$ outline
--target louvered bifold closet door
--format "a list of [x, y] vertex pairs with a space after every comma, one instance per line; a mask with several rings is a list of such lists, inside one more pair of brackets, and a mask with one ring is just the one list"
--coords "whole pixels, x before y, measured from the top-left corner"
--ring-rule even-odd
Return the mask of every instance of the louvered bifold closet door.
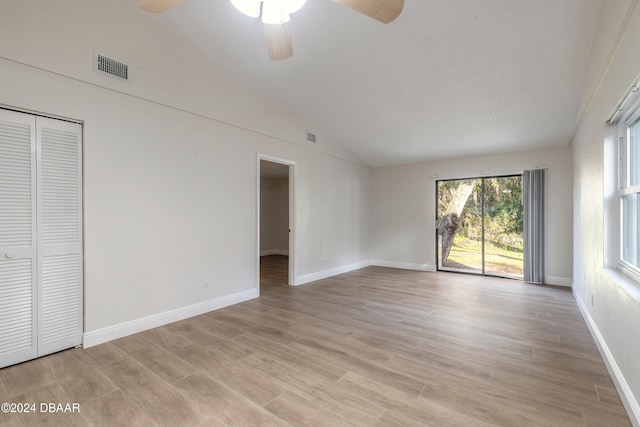
[[39, 171], [37, 179], [38, 187], [37, 199], [38, 209], [37, 216], [38, 234], [37, 232], [39, 275], [39, 311], [38, 331], [39, 355], [44, 355], [81, 344], [83, 327], [82, 303], [83, 299], [82, 290], [82, 196], [81, 125], [47, 118], [38, 117], [36, 122], [37, 126], [37, 160]]
[[37, 356], [37, 294], [36, 290], [37, 276], [36, 243], [35, 237], [36, 171], [35, 117], [6, 110], [0, 110], [0, 367], [17, 363]]

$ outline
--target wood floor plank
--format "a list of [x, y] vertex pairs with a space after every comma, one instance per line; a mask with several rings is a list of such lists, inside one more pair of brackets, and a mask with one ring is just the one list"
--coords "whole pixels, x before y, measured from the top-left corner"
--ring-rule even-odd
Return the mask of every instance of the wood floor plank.
[[[431, 375], [420, 396], [443, 406], [450, 406], [458, 410], [465, 411], [474, 410], [468, 414], [473, 414], [474, 418], [482, 419], [493, 425], [518, 425], [579, 426], [583, 425], [583, 418], [582, 413], [541, 401], [516, 393], [504, 390], [494, 386], [488, 382], [476, 381], [471, 381], [467, 378], [455, 375], [450, 371], [437, 371], [431, 370]], [[541, 418], [540, 414], [545, 414]]]
[[287, 423], [260, 407], [245, 399], [230, 389], [203, 373], [197, 373], [177, 382], [175, 386], [186, 398], [204, 414], [210, 418], [205, 424], [227, 426], [257, 426], [261, 425], [278, 426], [287, 426]]
[[422, 427], [423, 425], [404, 416], [392, 411], [386, 411], [374, 425], [376, 427]]
[[[8, 412], [0, 411], [0, 426], [7, 427], [17, 425], [18, 421], [14, 413]], [[11, 401], [4, 385], [0, 377], [0, 403], [10, 402]]]
[[179, 380], [198, 371], [196, 367], [174, 355], [170, 352], [159, 347], [154, 344], [149, 340], [145, 339], [141, 334], [137, 334], [114, 341], [114, 345], [138, 361], [151, 371], [168, 382], [171, 383]]
[[418, 395], [424, 386], [423, 382], [415, 379], [389, 368], [377, 365], [354, 355], [350, 354], [339, 348], [334, 347], [326, 343], [307, 339], [301, 339], [290, 346], [298, 349], [299, 348], [308, 353], [316, 355], [339, 366], [343, 366], [352, 371], [361, 373], [377, 380], [384, 384], [397, 388], [413, 395]]
[[238, 364], [268, 376], [283, 387], [295, 391], [299, 393], [303, 393], [314, 388], [323, 383], [332, 384], [334, 382], [323, 382], [320, 378], [308, 375], [304, 371], [286, 363], [275, 359], [267, 355], [258, 352], [239, 361]]
[[[41, 425], [67, 427], [82, 426], [86, 424], [86, 420], [83, 417], [80, 409], [75, 410], [73, 405], [75, 402], [67, 395], [59, 384], [54, 382], [38, 389], [29, 391], [23, 394], [13, 397], [11, 401], [17, 403], [26, 403], [35, 405], [35, 411], [17, 413], [16, 417], [19, 425], [30, 426], [39, 426]], [[58, 405], [61, 405], [62, 411], [57, 411]], [[54, 409], [50, 409], [50, 403], [54, 404]], [[63, 410], [68, 405], [69, 411]]]
[[220, 353], [197, 344], [192, 344], [183, 348], [173, 349], [176, 355], [189, 363], [200, 368], [212, 378], [223, 384], [248, 399], [262, 406], [274, 399], [285, 390], [279, 381], [273, 381], [267, 376], [258, 370], [251, 370], [250, 365], [240, 363], [243, 359], [233, 362]]
[[147, 415], [160, 425], [173, 425], [194, 426], [204, 419], [190, 400], [186, 399], [184, 395], [157, 376], [143, 365], [135, 360], [128, 358], [101, 368], [104, 374], [124, 392], [128, 398], [144, 411]]
[[95, 398], [87, 401], [82, 404], [81, 408], [83, 416], [91, 425], [108, 427], [113, 426], [151, 427], [156, 425], [148, 415], [147, 415], [125, 395], [122, 391], [118, 389], [113, 393]]
[[468, 416], [464, 413], [415, 396], [378, 382], [360, 374], [349, 372], [338, 381], [346, 389], [383, 407], [425, 425], [446, 426], [488, 426], [485, 423]]
[[207, 373], [213, 378], [226, 385], [239, 394], [261, 406], [265, 405], [279, 396], [286, 390], [276, 382], [259, 372], [252, 371], [244, 366], [239, 365], [227, 360], [222, 367], [208, 370]]
[[339, 337], [347, 338], [356, 331], [352, 328], [347, 328], [338, 324], [321, 320], [314, 315], [287, 310], [283, 310], [270, 305], [266, 305], [262, 304], [263, 300], [253, 300], [244, 305], [244, 309], [248, 312], [252, 312], [259, 317], [260, 321], [265, 322], [269, 325], [283, 329], [291, 334], [300, 337], [313, 337], [321, 339]]
[[285, 331], [283, 323], [276, 320], [271, 320], [262, 316], [257, 316], [240, 312], [232, 314], [221, 312], [214, 318], [219, 321], [228, 324], [243, 330], [273, 341], [284, 344], [290, 343], [300, 338]]
[[121, 360], [128, 357], [127, 354], [120, 350], [111, 342], [85, 349], [78, 349], [70, 350], [70, 353], [77, 359], [89, 365], [96, 367], [101, 367]]
[[222, 368], [226, 362], [231, 361], [226, 355], [214, 348], [212, 348], [198, 344], [191, 344], [181, 348], [175, 348], [171, 351], [177, 356], [188, 363], [199, 368], [200, 371], [218, 369]]
[[615, 405], [621, 404], [620, 398], [614, 386], [605, 386], [597, 385], [595, 386], [598, 398], [601, 402], [610, 404]]
[[183, 335], [194, 343], [199, 344], [205, 347], [214, 349], [218, 352], [233, 360], [245, 357], [255, 352], [252, 348], [237, 341], [230, 339], [223, 338], [213, 333], [209, 332], [209, 329], [201, 329], [193, 326], [192, 324], [181, 321], [167, 326], [172, 332]]
[[334, 413], [321, 409], [308, 400], [294, 393], [288, 391], [268, 404], [265, 408], [275, 415], [294, 426], [305, 426], [324, 427], [326, 426], [347, 427], [353, 424]]
[[0, 378], [6, 389], [9, 398], [32, 391], [38, 390], [55, 382], [55, 379], [47, 363], [44, 359], [37, 359], [7, 368], [0, 369]]
[[315, 406], [334, 413], [350, 421], [355, 425], [369, 426], [374, 424], [383, 411], [380, 406], [345, 390], [337, 384], [320, 380], [303, 374], [292, 367], [264, 355], [255, 354], [238, 362], [257, 372], [263, 373], [290, 390], [312, 402]]
[[62, 388], [71, 401], [82, 404], [89, 400], [109, 394], [118, 390], [118, 387], [114, 384], [101, 372], [83, 363], [78, 363], [72, 352], [61, 352], [42, 360], [47, 366], [55, 380]]
[[489, 383], [493, 371], [482, 365], [476, 364], [459, 359], [445, 356], [435, 353], [418, 360], [405, 358], [401, 356], [394, 356], [384, 365], [392, 369], [407, 375], [411, 375], [425, 382], [430, 379], [433, 373], [447, 373], [454, 377], [461, 378], [468, 382], [481, 383]]

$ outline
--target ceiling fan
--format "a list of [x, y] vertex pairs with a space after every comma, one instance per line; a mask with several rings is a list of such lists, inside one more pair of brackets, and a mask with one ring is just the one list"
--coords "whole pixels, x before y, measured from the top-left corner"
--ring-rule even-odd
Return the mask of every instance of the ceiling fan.
[[[291, 14], [295, 13], [305, 4], [306, 0], [229, 0], [237, 9], [246, 15], [256, 18], [261, 16], [264, 24], [268, 50], [270, 58], [274, 60], [282, 60], [290, 57], [293, 53], [289, 23]], [[385, 24], [389, 23], [396, 19], [403, 10], [404, 0], [333, 0], [334, 2], [349, 8]], [[141, 9], [151, 12], [160, 13], [186, 0], [134, 0]]]

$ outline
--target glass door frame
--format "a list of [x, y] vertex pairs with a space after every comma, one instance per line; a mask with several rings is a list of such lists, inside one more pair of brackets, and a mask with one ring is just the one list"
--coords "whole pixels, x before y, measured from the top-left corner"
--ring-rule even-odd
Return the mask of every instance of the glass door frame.
[[[522, 174], [513, 173], [509, 174], [469, 177], [441, 179], [436, 179], [435, 184], [435, 241], [436, 263], [436, 271], [450, 272], [486, 276], [523, 280], [523, 276], [513, 275], [505, 273], [486, 272], [486, 265], [485, 230], [485, 213], [486, 209], [485, 202], [485, 180], [501, 178], [511, 178], [520, 177], [522, 180]], [[452, 267], [442, 267], [441, 262], [439, 223], [441, 219], [438, 214], [439, 202], [439, 183], [441, 182], [471, 180], [469, 179], [481, 180], [480, 192], [481, 206], [481, 261], [482, 265], [480, 270], [468, 270]]]

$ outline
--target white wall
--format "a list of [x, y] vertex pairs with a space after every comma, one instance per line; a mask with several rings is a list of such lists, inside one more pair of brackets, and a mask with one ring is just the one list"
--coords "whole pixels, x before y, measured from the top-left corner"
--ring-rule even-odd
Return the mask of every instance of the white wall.
[[272, 254], [288, 255], [289, 247], [289, 178], [261, 177], [260, 182], [260, 246], [261, 254], [267, 255]]
[[[328, 273], [369, 259], [367, 238], [371, 197], [370, 169], [343, 158], [349, 155], [326, 143], [307, 148], [304, 141], [309, 125], [241, 86], [218, 66], [204, 60], [186, 44], [155, 26], [131, 1], [67, 0], [52, 2], [25, 0], [3, 3], [0, 18], [0, 104], [77, 119], [84, 121], [85, 263], [85, 342], [95, 343], [257, 295], [257, 153], [264, 153], [296, 161], [296, 270], [301, 275]], [[93, 48], [133, 65], [132, 81], [124, 83], [93, 72]]]
[[296, 223], [295, 236], [295, 258], [298, 265], [296, 274], [298, 278], [296, 283], [303, 283], [343, 271], [344, 267], [355, 268], [367, 265], [370, 257], [372, 185], [371, 169], [363, 167], [354, 167], [351, 163], [326, 156], [319, 157], [305, 151], [296, 165], [295, 188], [295, 219]]
[[372, 252], [377, 264], [404, 266], [408, 268], [434, 270], [436, 265], [435, 228], [435, 183], [437, 179], [461, 178], [510, 174], [538, 167], [548, 167], [547, 182], [546, 264], [547, 283], [570, 285], [572, 274], [571, 242], [572, 238], [572, 195], [571, 147], [558, 148], [460, 159], [436, 161], [418, 164], [374, 169], [374, 240]]
[[635, 426], [640, 424], [640, 338], [640, 286], [623, 280], [604, 268], [605, 225], [604, 202], [605, 161], [604, 157], [605, 121], [625, 92], [640, 72], [640, 11], [637, 0], [621, 0], [606, 3], [599, 23], [597, 36], [588, 74], [596, 77], [591, 78], [592, 84], [585, 86], [584, 109], [574, 137], [573, 146], [574, 179], [575, 183], [573, 195], [574, 209], [577, 213], [574, 225], [574, 294], [599, 343]]

